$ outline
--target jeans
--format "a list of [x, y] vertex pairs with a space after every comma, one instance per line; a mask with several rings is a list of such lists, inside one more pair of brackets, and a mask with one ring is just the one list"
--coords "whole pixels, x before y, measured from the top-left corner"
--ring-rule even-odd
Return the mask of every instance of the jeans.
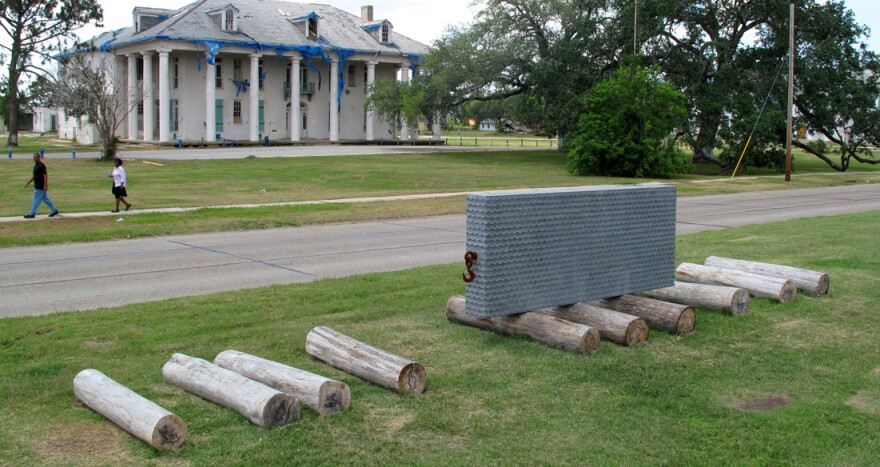
[[32, 201], [32, 208], [28, 215], [35, 215], [39, 206], [42, 201], [51, 209], [51, 213], [58, 211], [52, 202], [45, 190], [34, 189]]

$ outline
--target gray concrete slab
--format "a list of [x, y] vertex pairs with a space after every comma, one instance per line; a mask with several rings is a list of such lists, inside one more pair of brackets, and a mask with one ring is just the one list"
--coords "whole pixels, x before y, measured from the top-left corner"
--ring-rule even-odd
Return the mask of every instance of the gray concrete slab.
[[[462, 262], [465, 246], [465, 215], [422, 218], [256, 231], [218, 233], [74, 244], [0, 249], [0, 313], [2, 317], [36, 315], [68, 310], [83, 310], [277, 284], [295, 283], [364, 273], [393, 271], [435, 264]], [[677, 234], [793, 219], [875, 210], [880, 210], [880, 185], [861, 184], [839, 187], [681, 198], [677, 202]]]

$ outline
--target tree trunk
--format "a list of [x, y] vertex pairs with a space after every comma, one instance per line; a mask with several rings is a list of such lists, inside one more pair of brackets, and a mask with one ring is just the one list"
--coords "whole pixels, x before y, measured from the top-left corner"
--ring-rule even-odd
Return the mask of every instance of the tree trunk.
[[163, 374], [165, 379], [180, 386], [185, 390], [207, 400], [236, 411], [254, 424], [265, 427], [282, 426], [300, 419], [299, 403], [295, 397], [276, 390], [229, 370], [222, 368], [204, 360], [187, 356], [176, 352], [163, 367]]
[[350, 405], [351, 396], [348, 386], [344, 383], [276, 362], [234, 350], [229, 350], [219, 353], [215, 359], [215, 364], [275, 389], [292, 395], [303, 404], [309, 407], [320, 415], [327, 415], [347, 409]]
[[797, 290], [793, 281], [739, 271], [727, 269], [704, 266], [691, 263], [682, 263], [676, 270], [676, 279], [710, 285], [723, 285], [746, 288], [752, 296], [760, 298], [770, 298], [783, 303], [789, 303], [795, 299]]
[[74, 378], [73, 385], [75, 395], [84, 404], [96, 412], [102, 415], [127, 432], [158, 450], [177, 450], [187, 439], [187, 426], [181, 418], [111, 379], [98, 370], [87, 369], [82, 371]]
[[525, 336], [554, 348], [559, 348], [584, 354], [588, 354], [597, 350], [601, 342], [598, 330], [589, 326], [568, 321], [545, 314], [529, 312], [515, 315], [501, 316], [486, 318], [478, 317], [465, 312], [465, 297], [457, 295], [450, 297], [447, 303], [446, 314], [448, 319], [454, 322], [508, 335]]
[[693, 333], [695, 326], [695, 313], [693, 308], [689, 306], [665, 302], [649, 298], [632, 295], [624, 295], [619, 297], [600, 300], [590, 304], [635, 316], [644, 319], [649, 327], [663, 330], [678, 335], [683, 335]]
[[595, 306], [583, 302], [565, 307], [556, 307], [541, 310], [537, 312], [560, 318], [564, 320], [582, 324], [596, 328], [599, 332], [602, 339], [611, 341], [621, 345], [631, 346], [645, 342], [648, 338], [649, 330], [644, 320], [634, 316]]
[[18, 88], [18, 81], [20, 77], [18, 66], [20, 52], [18, 44], [13, 44], [8, 71], [8, 88], [7, 92], [8, 132], [7, 146], [12, 147], [18, 147], [18, 142], [19, 113]]
[[394, 391], [402, 393], [421, 394], [425, 388], [426, 372], [424, 367], [420, 364], [353, 339], [324, 326], [317, 326], [306, 337], [306, 352], [317, 359], [325, 362], [332, 366], [357, 376], [365, 380]]
[[689, 283], [676, 281], [674, 286], [640, 292], [642, 296], [679, 303], [695, 307], [726, 311], [735, 316], [748, 313], [749, 295], [747, 290], [742, 288]]
[[703, 263], [708, 266], [731, 269], [772, 277], [792, 280], [798, 289], [817, 295], [827, 295], [830, 281], [828, 274], [815, 271], [768, 263], [748, 261], [714, 256], [710, 256]]

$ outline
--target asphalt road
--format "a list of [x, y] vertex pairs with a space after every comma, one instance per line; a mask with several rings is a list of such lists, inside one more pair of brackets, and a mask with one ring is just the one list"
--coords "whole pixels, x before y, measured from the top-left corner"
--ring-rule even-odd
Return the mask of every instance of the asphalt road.
[[[302, 282], [374, 272], [383, 272], [461, 261], [465, 250], [465, 215], [435, 217], [363, 223], [165, 237], [49, 246], [0, 249], [0, 317], [36, 315], [68, 310], [84, 310], [171, 298], [270, 285]], [[880, 209], [880, 184], [863, 184], [838, 187], [679, 198], [677, 216], [677, 234], [788, 220], [849, 213]]]

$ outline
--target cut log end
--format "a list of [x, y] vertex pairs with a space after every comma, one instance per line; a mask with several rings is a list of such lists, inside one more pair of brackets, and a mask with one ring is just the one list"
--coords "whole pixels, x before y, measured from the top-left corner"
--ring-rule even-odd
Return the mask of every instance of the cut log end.
[[590, 328], [590, 331], [584, 334], [583, 341], [582, 339], [580, 353], [585, 355], [590, 354], [596, 351], [599, 347], [601, 343], [601, 339], [599, 331], [595, 328]]
[[695, 328], [695, 313], [693, 307], [687, 307], [680, 313], [675, 332], [676, 335], [685, 335], [693, 333]]
[[424, 392], [426, 384], [426, 370], [421, 364], [413, 362], [407, 365], [402, 369], [398, 380], [399, 388], [401, 393], [408, 393], [416, 395], [422, 394]]
[[298, 400], [294, 396], [283, 393], [278, 393], [269, 400], [265, 407], [263, 414], [263, 426], [267, 427], [282, 426], [300, 419], [300, 409]]
[[319, 408], [318, 413], [321, 415], [327, 415], [339, 412], [346, 409], [350, 406], [351, 395], [348, 386], [344, 383], [333, 381], [327, 381], [321, 385], [320, 393]]
[[632, 346], [646, 342], [649, 336], [649, 328], [643, 319], [634, 319], [627, 327], [625, 335], [625, 345]]
[[779, 297], [780, 303], [789, 303], [795, 300], [797, 293], [797, 288], [793, 280], [786, 280], [785, 283], [780, 290]]
[[747, 314], [750, 301], [750, 297], [748, 292], [746, 289], [738, 288], [734, 293], [731, 300], [730, 309], [732, 315], [735, 316]]
[[187, 434], [187, 427], [184, 421], [176, 415], [171, 414], [161, 418], [154, 428], [152, 435], [152, 445], [158, 449], [165, 450], [177, 450], [185, 442]]
[[820, 296], [828, 295], [830, 284], [830, 277], [826, 274], [822, 274], [819, 279], [817, 283], [816, 294]]

